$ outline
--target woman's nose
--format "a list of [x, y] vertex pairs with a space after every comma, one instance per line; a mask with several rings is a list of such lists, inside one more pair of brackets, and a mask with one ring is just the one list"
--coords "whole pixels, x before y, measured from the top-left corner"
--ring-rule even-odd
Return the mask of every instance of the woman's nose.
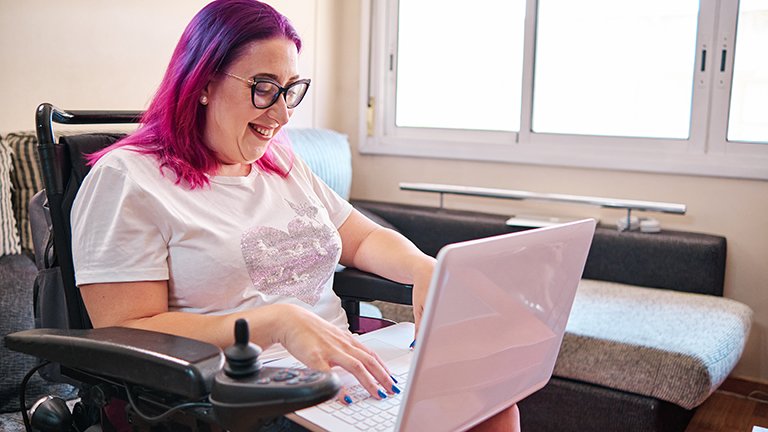
[[270, 107], [268, 112], [270, 117], [271, 118], [279, 123], [281, 126], [286, 124], [292, 114], [293, 110], [287, 108], [287, 104], [285, 98], [281, 95], [275, 103]]

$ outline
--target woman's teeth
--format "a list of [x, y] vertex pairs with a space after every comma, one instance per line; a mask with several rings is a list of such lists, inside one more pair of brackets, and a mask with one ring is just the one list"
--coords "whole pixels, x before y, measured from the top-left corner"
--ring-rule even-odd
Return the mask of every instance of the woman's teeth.
[[253, 130], [254, 130], [261, 135], [265, 137], [271, 137], [273, 132], [273, 129], [269, 129], [254, 125], [250, 125]]

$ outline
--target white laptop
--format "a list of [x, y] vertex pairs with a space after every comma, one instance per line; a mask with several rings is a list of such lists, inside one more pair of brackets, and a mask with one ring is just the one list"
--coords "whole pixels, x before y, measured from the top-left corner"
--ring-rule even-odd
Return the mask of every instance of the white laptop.
[[[383, 431], [413, 432], [430, 431], [462, 431], [480, 423], [543, 387], [550, 379], [559, 350], [577, 287], [582, 274], [595, 229], [595, 220], [586, 220], [449, 245], [440, 250], [415, 348], [409, 348], [414, 338], [414, 326], [410, 323], [402, 323], [360, 336], [360, 340], [378, 353], [397, 380], [402, 393], [380, 400], [370, 397], [350, 374], [337, 367], [336, 371], [355, 402], [348, 406], [334, 400], [291, 414], [289, 418], [311, 430], [336, 432]], [[270, 366], [296, 367], [296, 360], [289, 358], [274, 362]]]

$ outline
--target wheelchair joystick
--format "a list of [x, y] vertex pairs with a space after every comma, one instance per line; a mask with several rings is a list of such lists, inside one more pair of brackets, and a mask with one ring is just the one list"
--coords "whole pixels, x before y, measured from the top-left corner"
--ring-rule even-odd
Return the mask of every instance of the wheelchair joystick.
[[224, 371], [230, 378], [237, 379], [252, 376], [261, 370], [262, 364], [258, 358], [262, 351], [260, 347], [254, 344], [249, 341], [249, 329], [247, 320], [243, 319], [237, 319], [235, 326], [235, 344], [227, 348], [224, 353], [226, 360]]
[[249, 327], [246, 320], [240, 318], [235, 325], [235, 343], [224, 351], [226, 362], [223, 368], [216, 374], [209, 398], [220, 425], [233, 432], [257, 430], [269, 420], [297, 410], [318, 404], [335, 396], [341, 388], [341, 381], [335, 373], [309, 370], [302, 368], [287, 368], [263, 367], [258, 358], [262, 349], [249, 341]]

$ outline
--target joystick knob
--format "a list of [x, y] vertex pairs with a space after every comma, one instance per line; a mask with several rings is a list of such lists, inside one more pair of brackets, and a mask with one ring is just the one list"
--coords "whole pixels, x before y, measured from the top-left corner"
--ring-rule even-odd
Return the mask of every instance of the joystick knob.
[[231, 378], [236, 379], [251, 376], [259, 372], [262, 367], [262, 363], [257, 359], [263, 349], [249, 341], [249, 327], [247, 319], [238, 319], [235, 324], [235, 344], [229, 347], [224, 351], [226, 362], [224, 369], [225, 374]]

